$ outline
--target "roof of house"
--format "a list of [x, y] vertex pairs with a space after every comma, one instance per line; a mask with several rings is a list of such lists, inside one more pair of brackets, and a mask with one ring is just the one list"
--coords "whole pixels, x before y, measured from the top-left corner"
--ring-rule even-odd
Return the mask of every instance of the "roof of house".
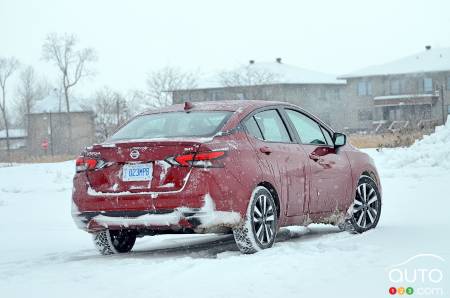
[[[31, 113], [48, 113], [50, 112], [55, 113], [62, 112], [66, 112], [66, 104], [63, 96], [58, 96], [58, 94], [52, 91], [49, 95], [42, 99], [37, 101], [36, 102], [31, 111]], [[70, 102], [70, 112], [77, 112], [89, 110], [83, 105], [80, 99], [76, 98], [72, 98]]]
[[[23, 138], [27, 137], [27, 131], [24, 129], [9, 129], [8, 132], [10, 138]], [[0, 139], [5, 139], [6, 137], [6, 130], [0, 130]]]
[[[239, 67], [230, 71], [230, 73], [244, 73], [244, 77], [246, 71], [253, 71], [256, 73], [263, 73], [272, 75], [273, 80], [269, 83], [257, 83], [254, 85], [285, 84], [346, 84], [345, 80], [337, 79], [335, 75], [327, 74], [287, 64], [280, 61], [281, 62], [254, 62], [250, 64]], [[190, 89], [201, 89], [220, 88], [225, 87], [222, 81], [221, 74], [216, 74], [214, 75], [210, 75], [200, 79], [199, 83], [196, 87]]]
[[427, 72], [450, 71], [450, 48], [433, 48], [402, 58], [384, 64], [371, 66], [337, 77], [343, 79], [370, 76], [377, 76], [397, 74], [422, 73]]

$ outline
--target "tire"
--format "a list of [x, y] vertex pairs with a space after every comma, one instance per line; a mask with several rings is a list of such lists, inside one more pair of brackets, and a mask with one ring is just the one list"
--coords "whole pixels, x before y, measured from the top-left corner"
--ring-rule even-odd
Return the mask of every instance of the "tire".
[[350, 218], [348, 222], [351, 230], [357, 233], [362, 233], [367, 231], [376, 227], [380, 218], [382, 202], [378, 187], [374, 180], [368, 176], [361, 176], [358, 183], [353, 204], [351, 210]]
[[276, 239], [278, 219], [277, 216], [277, 207], [270, 191], [264, 187], [260, 186], [255, 188], [252, 194], [243, 223], [233, 229], [233, 232], [236, 243], [240, 251], [245, 254], [250, 254], [272, 247]]
[[126, 230], [104, 230], [93, 235], [93, 240], [96, 248], [102, 255], [106, 255], [130, 252], [134, 245], [136, 240], [136, 233]]

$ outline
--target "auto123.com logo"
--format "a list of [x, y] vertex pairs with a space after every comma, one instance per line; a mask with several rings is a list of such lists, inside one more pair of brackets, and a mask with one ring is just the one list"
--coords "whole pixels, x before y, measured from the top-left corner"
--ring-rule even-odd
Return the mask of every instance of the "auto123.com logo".
[[444, 289], [443, 285], [446, 284], [445, 278], [446, 260], [440, 256], [433, 254], [418, 254], [401, 263], [386, 268], [390, 284], [388, 291], [390, 295], [404, 295], [409, 296], [413, 295], [422, 296], [434, 296], [445, 297]]

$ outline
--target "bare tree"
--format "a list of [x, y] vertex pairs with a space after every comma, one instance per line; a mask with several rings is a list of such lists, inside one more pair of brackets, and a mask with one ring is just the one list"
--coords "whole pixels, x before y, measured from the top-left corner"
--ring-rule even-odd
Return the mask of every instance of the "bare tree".
[[33, 67], [28, 65], [20, 74], [20, 80], [17, 89], [17, 96], [16, 108], [19, 122], [22, 127], [26, 127], [26, 115], [31, 113], [32, 109], [35, 105], [36, 101], [41, 99], [48, 95], [50, 91], [49, 85], [45, 81], [40, 81]]
[[78, 49], [77, 47], [78, 41], [75, 35], [67, 34], [59, 36], [55, 33], [52, 33], [47, 36], [43, 46], [43, 58], [47, 61], [51, 62], [57, 67], [60, 72], [62, 89], [64, 97], [67, 115], [68, 130], [67, 153], [73, 153], [72, 144], [72, 130], [70, 108], [70, 92], [80, 81], [80, 80], [93, 74], [89, 67], [92, 62], [96, 61], [97, 58], [95, 52], [92, 48], [86, 48]]
[[260, 86], [264, 85], [268, 85], [277, 83], [280, 79], [278, 75], [267, 70], [263, 68], [258, 68], [253, 64], [243, 66], [235, 70], [231, 71], [226, 71], [219, 73], [219, 81], [222, 86], [227, 87], [233, 87], [236, 93], [242, 94], [243, 98], [241, 99], [264, 99], [264, 95], [262, 93], [263, 88]]
[[146, 105], [152, 108], [163, 107], [172, 104], [172, 100], [171, 93], [169, 91], [195, 88], [197, 86], [198, 78], [197, 74], [189, 72], [185, 72], [177, 68], [167, 66], [158, 70], [149, 73], [147, 77], [146, 85], [146, 90], [142, 95], [144, 98]]
[[87, 48], [77, 49], [78, 40], [75, 35], [67, 34], [60, 36], [55, 33], [52, 33], [47, 36], [43, 46], [43, 58], [47, 61], [51, 62], [60, 70], [63, 91], [66, 107], [66, 111], [70, 113], [70, 90], [83, 78], [94, 74], [89, 68], [89, 64], [97, 60], [95, 52], [92, 48]]
[[17, 59], [13, 57], [9, 58], [0, 58], [0, 86], [2, 90], [2, 97], [0, 103], [0, 108], [5, 129], [6, 133], [7, 155], [8, 162], [11, 162], [10, 146], [9, 133], [9, 126], [7, 114], [6, 90], [7, 82], [13, 73], [18, 69], [19, 63]]
[[107, 87], [106, 87], [96, 93], [95, 100], [95, 106], [96, 118], [95, 118], [97, 133], [98, 138], [102, 141], [108, 138], [115, 129], [121, 125], [130, 115], [127, 102], [123, 96], [119, 92], [114, 91]]

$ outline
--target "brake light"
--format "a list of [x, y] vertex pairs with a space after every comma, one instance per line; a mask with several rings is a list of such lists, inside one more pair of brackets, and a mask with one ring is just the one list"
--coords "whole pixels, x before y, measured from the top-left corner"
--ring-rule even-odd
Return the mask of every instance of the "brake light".
[[99, 163], [99, 160], [94, 159], [90, 158], [86, 158], [86, 157], [81, 156], [76, 159], [76, 172], [81, 172], [95, 169]]
[[224, 156], [226, 151], [210, 151], [208, 152], [193, 153], [180, 155], [174, 157], [168, 158], [167, 161], [173, 165], [183, 166], [188, 167], [186, 166], [201, 167], [222, 167], [223, 164], [215, 162], [214, 161]]

